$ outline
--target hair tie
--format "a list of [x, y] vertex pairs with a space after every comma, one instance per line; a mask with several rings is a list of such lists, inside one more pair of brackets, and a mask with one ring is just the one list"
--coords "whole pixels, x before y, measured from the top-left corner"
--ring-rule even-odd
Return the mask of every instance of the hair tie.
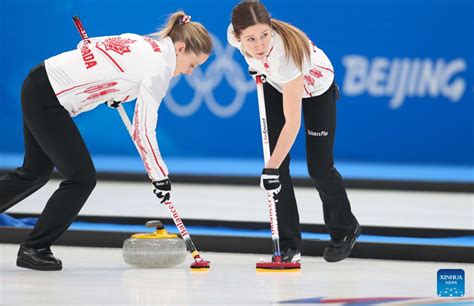
[[185, 15], [181, 17], [180, 20], [180, 24], [186, 24], [190, 22], [191, 18], [191, 16], [189, 15]]

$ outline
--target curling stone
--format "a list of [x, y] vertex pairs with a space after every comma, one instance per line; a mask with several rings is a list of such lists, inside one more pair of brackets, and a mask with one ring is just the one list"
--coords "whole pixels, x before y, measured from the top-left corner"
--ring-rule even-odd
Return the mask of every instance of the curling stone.
[[186, 244], [182, 238], [175, 234], [168, 233], [161, 222], [156, 220], [146, 222], [146, 226], [155, 228], [154, 233], [140, 233], [132, 235], [131, 238], [126, 239], [123, 244], [122, 253], [125, 262], [131, 265], [143, 268], [164, 268], [176, 266], [184, 262], [187, 254]]

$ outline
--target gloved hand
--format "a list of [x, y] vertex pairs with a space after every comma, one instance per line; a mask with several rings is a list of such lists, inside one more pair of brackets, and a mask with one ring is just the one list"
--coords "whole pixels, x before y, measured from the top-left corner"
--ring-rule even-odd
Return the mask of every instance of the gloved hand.
[[163, 203], [169, 200], [170, 200], [170, 195], [171, 187], [170, 180], [168, 178], [158, 181], [153, 181], [152, 184], [153, 184], [155, 188], [153, 191], [156, 196], [157, 196], [161, 203]]
[[119, 107], [119, 105], [123, 102], [121, 101], [115, 101], [114, 99], [110, 99], [105, 102], [105, 104], [109, 107], [115, 109]]
[[278, 169], [274, 169], [264, 168], [262, 172], [260, 183], [260, 187], [265, 190], [274, 193], [274, 195], [278, 194], [281, 189], [281, 183], [279, 179]]

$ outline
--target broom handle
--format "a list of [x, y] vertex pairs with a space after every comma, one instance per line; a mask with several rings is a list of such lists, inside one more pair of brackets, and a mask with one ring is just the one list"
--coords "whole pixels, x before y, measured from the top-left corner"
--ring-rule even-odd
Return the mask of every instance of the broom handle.
[[[259, 108], [260, 122], [262, 140], [262, 144], [264, 156], [265, 165], [270, 158], [270, 145], [269, 140], [267, 119], [266, 115], [264, 93], [263, 88], [263, 84], [265, 80], [264, 76], [258, 74], [256, 77], [258, 104]], [[272, 238], [273, 252], [275, 256], [280, 256], [279, 234], [276, 208], [276, 204], [273, 192], [267, 191], [267, 202], [269, 210], [270, 228], [271, 226]]]

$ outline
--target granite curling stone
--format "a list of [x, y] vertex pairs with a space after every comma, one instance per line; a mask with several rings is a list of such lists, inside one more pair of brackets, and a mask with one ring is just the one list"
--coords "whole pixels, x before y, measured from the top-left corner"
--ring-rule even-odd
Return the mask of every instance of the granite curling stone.
[[126, 239], [123, 244], [122, 253], [125, 262], [133, 266], [144, 268], [167, 268], [182, 264], [185, 260], [187, 255], [187, 251], [185, 243], [183, 239], [177, 235], [168, 233], [161, 222], [156, 220], [146, 222], [146, 227], [152, 227], [156, 229], [153, 233], [140, 233], [132, 235], [131, 238]]

